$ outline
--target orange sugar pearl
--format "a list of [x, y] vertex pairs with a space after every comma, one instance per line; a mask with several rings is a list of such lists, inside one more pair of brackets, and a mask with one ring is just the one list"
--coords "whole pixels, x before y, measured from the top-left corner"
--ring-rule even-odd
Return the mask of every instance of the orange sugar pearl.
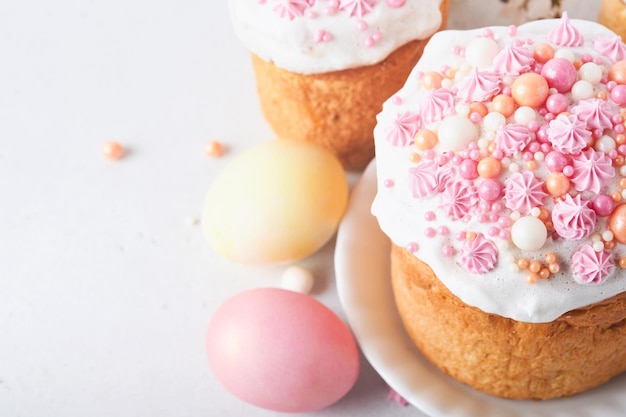
[[552, 46], [546, 43], [540, 43], [535, 46], [533, 52], [533, 56], [536, 61], [540, 63], [545, 63], [554, 57], [555, 52]]
[[437, 89], [441, 87], [441, 82], [443, 81], [443, 77], [440, 73], [432, 71], [424, 73], [422, 80], [422, 86], [427, 90], [432, 90]]
[[596, 94], [596, 98], [603, 100], [605, 100], [607, 99], [607, 95], [606, 91], [602, 90]]
[[570, 181], [568, 177], [561, 173], [552, 173], [546, 178], [545, 185], [547, 190], [551, 195], [556, 197], [564, 195], [570, 190]]
[[525, 269], [528, 268], [530, 262], [525, 258], [519, 258], [516, 262], [517, 266], [521, 269]]
[[613, 161], [613, 165], [617, 166], [621, 166], [624, 165], [624, 156], [620, 155], [618, 155]]
[[495, 96], [492, 100], [491, 107], [493, 111], [500, 113], [504, 116], [509, 117], [514, 113], [515, 109], [515, 102], [513, 98], [504, 94], [500, 94]]
[[572, 63], [576, 70], [580, 69], [580, 68], [582, 65], [583, 64], [581, 60], [574, 60]]
[[555, 263], [557, 258], [555, 253], [554, 252], [550, 252], [546, 254], [545, 259], [548, 264], [552, 264]]
[[212, 140], [205, 143], [204, 147], [204, 151], [207, 156], [214, 157], [218, 157], [222, 155], [224, 150], [223, 146], [220, 142]]
[[538, 273], [541, 270], [542, 266], [541, 262], [537, 260], [532, 260], [529, 265], [529, 270], [534, 273]]
[[465, 235], [466, 240], [471, 242], [475, 240], [477, 235], [476, 232], [468, 231], [467, 231]]
[[535, 108], [541, 107], [545, 102], [549, 93], [549, 86], [545, 78], [539, 74], [530, 72], [521, 75], [515, 80], [511, 86], [511, 94], [516, 103], [521, 106], [527, 106]]
[[614, 190], [610, 195], [613, 201], [615, 202], [619, 202], [623, 199], [622, 198], [621, 190]]
[[544, 222], [545, 225], [547, 230], [549, 233], [554, 231], [554, 226], [552, 221], [550, 220]]
[[456, 74], [456, 70], [453, 68], [448, 68], [445, 72], [444, 74], [446, 78], [450, 79], [454, 79], [454, 78]]
[[626, 188], [626, 177], [622, 177], [619, 181], [619, 187], [623, 189]]
[[626, 143], [626, 135], [622, 134], [618, 134], [615, 136], [615, 140], [616, 144], [620, 145]]
[[539, 219], [544, 221], [550, 219], [551, 217], [551, 212], [544, 208], [540, 208], [540, 213], [538, 217]]
[[487, 152], [491, 154], [492, 153], [496, 150], [496, 144], [493, 142], [491, 142], [487, 147]]
[[625, 267], [626, 269], [626, 256], [623, 256], [619, 258], [618, 263], [619, 267], [624, 269]]
[[550, 272], [548, 268], [541, 268], [541, 269], [538, 274], [540, 279], [545, 279], [549, 278], [550, 274]]
[[414, 152], [409, 155], [409, 161], [413, 163], [416, 163], [420, 161], [421, 160], [421, 156], [417, 153]]
[[560, 266], [559, 264], [555, 262], [556, 263], [550, 263], [548, 266], [550, 273], [555, 274], [559, 272], [560, 270]]
[[423, 151], [431, 149], [435, 147], [438, 142], [438, 138], [436, 133], [427, 129], [423, 129], [418, 131], [414, 139], [415, 145], [418, 149]]
[[615, 248], [616, 244], [617, 243], [613, 240], [609, 241], [606, 241], [604, 244], [604, 248], [608, 250], [611, 250]]
[[469, 106], [470, 112], [470, 114], [475, 112], [479, 114], [480, 114], [481, 117], [485, 117], [488, 113], [488, 109], [487, 108], [483, 103], [479, 102], [471, 102]]
[[485, 157], [478, 162], [477, 169], [478, 173], [482, 178], [486, 178], [488, 179], [497, 177], [500, 173], [502, 169], [502, 165], [501, 165], [500, 161], [492, 157]]
[[115, 160], [121, 159], [124, 154], [124, 150], [123, 146], [119, 143], [115, 141], [108, 141], [103, 144], [101, 151], [104, 157], [108, 159]]
[[608, 76], [609, 80], [613, 81], [619, 84], [626, 84], [626, 60], [622, 60], [617, 62], [609, 69]]
[[526, 275], [526, 282], [529, 284], [534, 284], [536, 283], [538, 279], [538, 275], [535, 273], [531, 272]]

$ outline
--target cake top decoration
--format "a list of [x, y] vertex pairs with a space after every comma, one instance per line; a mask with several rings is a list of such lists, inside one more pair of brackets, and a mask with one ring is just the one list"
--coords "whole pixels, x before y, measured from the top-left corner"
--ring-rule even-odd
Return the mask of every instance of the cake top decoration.
[[[375, 132], [379, 182], [393, 185], [380, 187], [372, 209], [383, 229], [397, 245], [412, 249], [415, 255], [430, 265], [447, 286], [471, 304], [525, 321], [548, 321], [567, 311], [626, 290], [626, 280], [616, 273], [626, 262], [626, 126], [626, 70], [625, 47], [613, 33], [592, 22], [570, 20], [565, 12], [562, 18], [533, 22], [517, 27], [496, 27], [464, 32], [448, 30], [435, 35], [403, 88], [383, 106]], [[550, 307], [551, 298], [575, 293], [561, 308]], [[503, 305], [499, 299], [513, 300], [521, 293], [519, 304], [526, 300], [529, 305]], [[443, 226], [451, 232], [446, 235], [431, 232]], [[589, 285], [604, 288], [600, 291], [589, 290]]]
[[442, 20], [440, 9], [441, 0], [229, 0], [230, 15], [235, 32], [249, 50], [263, 59], [289, 71], [304, 74], [324, 73], [378, 63], [396, 49], [411, 41], [428, 38], [440, 27]]

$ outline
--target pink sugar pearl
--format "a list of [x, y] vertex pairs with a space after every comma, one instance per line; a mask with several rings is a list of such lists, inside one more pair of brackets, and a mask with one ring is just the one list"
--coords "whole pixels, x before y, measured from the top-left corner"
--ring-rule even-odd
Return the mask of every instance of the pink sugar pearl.
[[471, 180], [478, 177], [478, 169], [477, 171], [478, 162], [472, 159], [465, 159], [459, 166], [459, 173], [462, 178]]
[[562, 94], [558, 93], [549, 96], [546, 102], [546, 106], [547, 110], [554, 114], [558, 114], [567, 110], [568, 108], [568, 100], [566, 96]]
[[610, 95], [611, 100], [615, 102], [617, 104], [621, 106], [622, 106], [626, 105], [626, 85], [617, 85], [611, 90]]
[[568, 92], [577, 80], [577, 70], [571, 62], [564, 58], [553, 58], [546, 62], [542, 67], [541, 74], [546, 80], [551, 88], [555, 88], [560, 93]]
[[592, 208], [596, 213], [597, 215], [602, 216], [606, 216], [610, 215], [614, 208], [614, 203], [612, 199], [609, 195], [603, 194], [598, 194], [592, 202]]
[[545, 164], [550, 172], [561, 172], [568, 163], [567, 157], [562, 153], [558, 151], [550, 151], [545, 157]]
[[481, 183], [478, 187], [478, 193], [480, 198], [487, 201], [494, 201], [500, 196], [502, 188], [500, 183], [498, 181], [491, 179], [487, 179]]

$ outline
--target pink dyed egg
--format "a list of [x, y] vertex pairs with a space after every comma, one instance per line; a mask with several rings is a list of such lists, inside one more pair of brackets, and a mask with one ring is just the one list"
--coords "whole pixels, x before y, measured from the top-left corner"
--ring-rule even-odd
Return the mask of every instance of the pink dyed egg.
[[308, 412], [326, 407], [340, 399], [353, 387], [359, 372], [359, 356], [355, 341], [350, 331], [337, 315], [317, 300], [307, 295], [277, 288], [263, 288], [246, 291], [234, 296], [219, 307], [210, 321], [207, 334], [207, 351], [210, 366], [219, 381], [234, 395], [247, 402], [260, 407], [281, 412]]

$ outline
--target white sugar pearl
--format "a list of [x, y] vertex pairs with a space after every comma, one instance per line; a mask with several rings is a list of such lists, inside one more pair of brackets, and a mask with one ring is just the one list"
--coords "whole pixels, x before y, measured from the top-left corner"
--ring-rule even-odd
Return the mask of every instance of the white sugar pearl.
[[626, 165], [622, 165], [620, 168], [620, 175], [625, 176], [626, 176]]
[[616, 145], [615, 140], [611, 137], [607, 135], [603, 135], [603, 136], [596, 140], [594, 145], [594, 149], [597, 151], [602, 152], [606, 152], [605, 153], [610, 151], [616, 149]]
[[545, 154], [542, 152], [539, 151], [534, 153], [534, 160], [537, 161], [543, 161], [545, 158]]
[[585, 80], [580, 80], [575, 82], [571, 90], [571, 97], [574, 101], [578, 101], [588, 99], [594, 97], [594, 89], [593, 85], [589, 82]]
[[609, 230], [605, 230], [607, 231], [602, 232], [602, 238], [603, 240], [608, 242], [613, 240], [614, 236], [612, 232]]
[[579, 67], [578, 73], [579, 79], [587, 81], [593, 85], [599, 84], [602, 78], [602, 68], [598, 65], [592, 62], [588, 62]]
[[601, 234], [597, 232], [596, 232], [592, 234], [591, 233], [590, 239], [592, 242], [596, 242], [601, 240], [602, 238]]
[[313, 273], [309, 270], [300, 266], [290, 266], [283, 272], [281, 282], [281, 288], [301, 293], [308, 294], [311, 290], [314, 283], [314, 278]]
[[496, 131], [500, 127], [506, 125], [506, 120], [505, 116], [498, 112], [489, 112], [483, 119], [483, 125], [485, 130]]
[[514, 116], [515, 122], [521, 124], [526, 125], [531, 121], [536, 120], [536, 113], [534, 109], [530, 107], [526, 106], [521, 106], [515, 111]]
[[481, 68], [489, 67], [493, 64], [493, 60], [500, 50], [500, 46], [492, 39], [483, 37], [473, 39], [467, 46], [465, 50], [465, 58], [470, 65], [474, 67]]
[[602, 242], [603, 241], [593, 242], [592, 246], [595, 252], [599, 252], [603, 251], [604, 247], [604, 243]]
[[522, 250], [532, 251], [540, 249], [544, 244], [547, 238], [547, 230], [545, 224], [538, 218], [531, 216], [524, 216], [515, 221], [511, 229], [511, 239], [516, 246]]
[[556, 50], [554, 56], [556, 58], [563, 58], [573, 63], [575, 60], [575, 56], [573, 52], [569, 49], [563, 48], [559, 48], [561, 49]]
[[448, 89], [449, 89], [452, 87], [452, 83], [453, 83], [451, 79], [446, 78], [441, 81], [441, 87]]
[[538, 207], [533, 207], [530, 212], [530, 216], [531, 215], [534, 217], [538, 217], [541, 213], [541, 209]]
[[508, 170], [513, 173], [521, 171], [520, 170], [520, 168], [518, 164], [516, 163], [510, 163], [508, 167]]
[[465, 149], [470, 142], [475, 141], [478, 137], [478, 131], [475, 125], [466, 117], [459, 115], [454, 115], [445, 118], [440, 124], [438, 132], [439, 148], [441, 152], [452, 151], [459, 151]]

